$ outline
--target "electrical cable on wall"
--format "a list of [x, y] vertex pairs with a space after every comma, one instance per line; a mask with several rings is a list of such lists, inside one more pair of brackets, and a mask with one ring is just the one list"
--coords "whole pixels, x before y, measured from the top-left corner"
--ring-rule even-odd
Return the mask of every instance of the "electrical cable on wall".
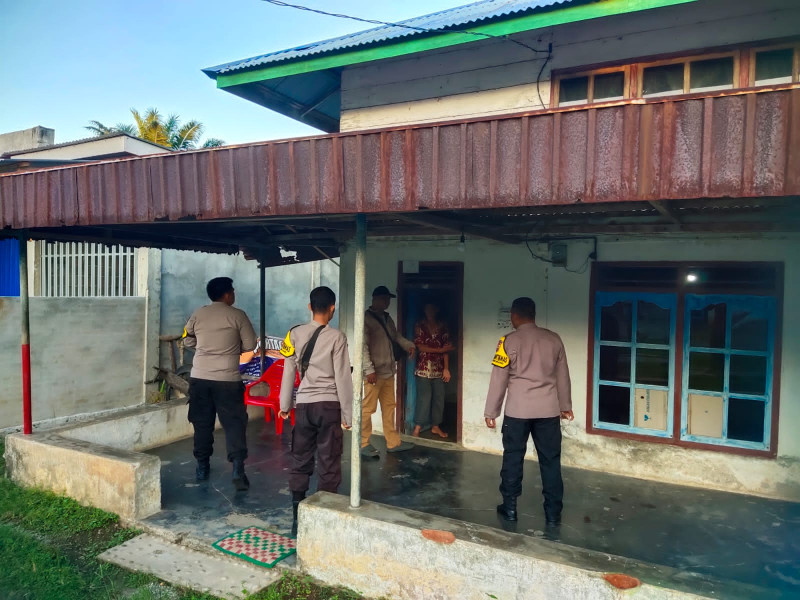
[[[590, 239], [594, 241], [594, 250], [588, 254], [586, 259], [578, 269], [569, 269], [568, 267], [564, 266], [565, 271], [577, 274], [582, 274], [587, 271], [590, 260], [597, 258], [597, 238], [577, 238], [580, 239]], [[533, 259], [557, 266], [559, 266], [552, 260], [546, 257], [536, 254], [530, 245], [530, 240], [525, 239], [525, 243], [528, 250]]]

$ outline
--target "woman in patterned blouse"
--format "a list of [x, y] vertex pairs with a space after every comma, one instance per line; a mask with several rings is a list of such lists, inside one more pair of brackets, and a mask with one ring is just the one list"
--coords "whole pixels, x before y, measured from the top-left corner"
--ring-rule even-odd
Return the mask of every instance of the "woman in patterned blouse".
[[415, 373], [417, 396], [416, 401], [414, 437], [419, 437], [422, 426], [428, 422], [432, 425], [431, 432], [443, 438], [449, 437], [440, 427], [443, 419], [445, 395], [444, 384], [450, 381], [451, 376], [449, 368], [449, 353], [454, 349], [446, 325], [439, 317], [439, 307], [432, 303], [427, 303], [424, 307], [424, 318], [415, 325], [415, 344], [418, 350]]

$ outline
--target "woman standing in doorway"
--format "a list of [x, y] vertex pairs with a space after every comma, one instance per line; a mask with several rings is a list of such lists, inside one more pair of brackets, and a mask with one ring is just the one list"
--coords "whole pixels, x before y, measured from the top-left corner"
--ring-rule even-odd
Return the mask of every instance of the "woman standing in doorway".
[[417, 396], [416, 401], [414, 437], [419, 437], [423, 425], [428, 422], [432, 425], [431, 432], [443, 438], [449, 437], [440, 427], [443, 420], [445, 396], [444, 384], [450, 381], [451, 376], [449, 368], [449, 353], [454, 349], [446, 325], [439, 317], [439, 309], [436, 304], [426, 303], [424, 307], [424, 317], [415, 326], [415, 344], [418, 350], [415, 373]]

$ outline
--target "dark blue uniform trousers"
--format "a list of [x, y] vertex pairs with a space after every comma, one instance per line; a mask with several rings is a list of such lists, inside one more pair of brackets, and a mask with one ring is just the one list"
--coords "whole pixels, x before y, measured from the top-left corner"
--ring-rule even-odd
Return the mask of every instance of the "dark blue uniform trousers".
[[561, 438], [560, 417], [529, 419], [522, 419], [505, 416], [502, 427], [504, 453], [502, 464], [500, 492], [504, 498], [518, 498], [522, 492], [523, 466], [529, 434], [532, 438], [538, 457], [543, 488], [545, 516], [549, 520], [556, 520], [560, 517], [563, 506], [563, 485], [560, 460], [561, 452]]

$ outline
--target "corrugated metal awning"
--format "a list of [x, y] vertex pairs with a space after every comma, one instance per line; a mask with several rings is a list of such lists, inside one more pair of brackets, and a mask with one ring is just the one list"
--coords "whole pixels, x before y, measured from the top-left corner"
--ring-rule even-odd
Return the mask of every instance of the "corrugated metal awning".
[[307, 234], [324, 231], [324, 224], [360, 212], [374, 215], [373, 222], [401, 213], [558, 207], [576, 209], [599, 203], [624, 210], [623, 204], [720, 198], [787, 198], [800, 194], [800, 89], [735, 92], [716, 96], [541, 112], [534, 114], [314, 137], [97, 163], [0, 177], [0, 225], [4, 228], [58, 230], [65, 227], [88, 228], [159, 223], [150, 233], [170, 223], [184, 227], [190, 222], [228, 221], [245, 223], [255, 221], [318, 222]]

